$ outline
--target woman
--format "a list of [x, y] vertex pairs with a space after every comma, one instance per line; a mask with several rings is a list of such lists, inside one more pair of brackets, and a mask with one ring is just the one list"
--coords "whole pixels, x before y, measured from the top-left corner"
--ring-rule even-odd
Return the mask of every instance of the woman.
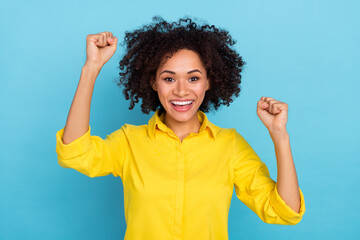
[[89, 120], [91, 97], [96, 78], [102, 67], [116, 51], [117, 39], [111, 32], [87, 35], [87, 59], [82, 71], [78, 87], [73, 100], [65, 127], [56, 133], [58, 161], [62, 167], [74, 169], [90, 177], [104, 176], [110, 174], [121, 177], [124, 188], [124, 198], [125, 216], [127, 227], [124, 239], [228, 239], [227, 223], [230, 204], [234, 187], [238, 198], [258, 215], [265, 223], [294, 225], [300, 221], [305, 211], [304, 197], [298, 185], [295, 167], [291, 154], [289, 138], [286, 128], [288, 105], [269, 97], [261, 97], [257, 104], [257, 115], [269, 131], [275, 146], [278, 171], [277, 183], [271, 179], [267, 168], [244, 138], [234, 129], [220, 128], [209, 121], [205, 113], [212, 108], [216, 109], [221, 105], [230, 105], [233, 95], [238, 96], [240, 91], [241, 73], [244, 63], [239, 55], [229, 47], [235, 43], [227, 32], [210, 25], [198, 26], [190, 19], [180, 19], [179, 23], [168, 23], [159, 17], [154, 17], [155, 23], [126, 34], [127, 51], [120, 63], [120, 84], [125, 87], [124, 92], [126, 99], [131, 99], [130, 110], [142, 98], [141, 108], [144, 113], [155, 112], [147, 124], [138, 126], [126, 124], [103, 139], [90, 134]]

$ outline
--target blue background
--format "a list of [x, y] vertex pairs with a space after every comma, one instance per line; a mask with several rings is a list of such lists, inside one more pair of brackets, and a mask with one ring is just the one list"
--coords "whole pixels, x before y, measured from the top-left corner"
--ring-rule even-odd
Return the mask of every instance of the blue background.
[[[257, 101], [265, 95], [287, 103], [290, 107], [287, 127], [300, 186], [305, 196], [306, 211], [299, 225], [290, 226], [266, 224], [237, 198], [234, 192], [229, 215], [229, 239], [353, 239], [360, 234], [359, 215], [360, 211], [358, 178], [360, 149], [359, 106], [358, 92], [360, 88], [359, 79], [360, 6], [358, 1], [188, 1], [84, 1], [8, 1], [0, 0], [0, 169], [0, 239], [122, 239], [126, 228], [124, 214], [122, 181], [110, 175], [96, 178], [90, 178], [72, 169], [61, 168], [57, 162], [55, 134], [64, 126], [86, 56], [86, 35], [110, 31], [122, 41], [125, 33], [150, 22], [153, 15], [160, 15], [170, 22], [185, 16], [196, 17], [228, 30], [237, 42], [235, 47], [247, 63], [244, 73], [241, 94], [229, 107], [223, 107], [214, 114], [207, 114], [210, 121], [221, 127], [234, 127], [244, 136], [268, 167], [272, 178], [276, 181], [277, 173], [274, 146], [267, 130], [255, 113]], [[93, 95], [90, 122], [93, 134], [103, 138], [126, 123], [135, 124], [146, 124], [151, 115], [142, 114], [138, 105], [133, 111], [128, 110], [129, 102], [125, 100], [121, 88], [115, 86], [119, 71], [117, 67], [124, 51], [124, 47], [118, 46], [116, 53], [105, 65], [98, 76]]]

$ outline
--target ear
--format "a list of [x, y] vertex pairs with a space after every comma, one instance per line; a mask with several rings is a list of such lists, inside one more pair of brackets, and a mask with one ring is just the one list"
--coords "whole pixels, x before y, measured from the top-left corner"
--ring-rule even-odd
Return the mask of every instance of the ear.
[[157, 91], [156, 84], [156, 82], [154, 78], [151, 78], [150, 80], [150, 84], [153, 90], [156, 91]]
[[206, 83], [206, 90], [209, 90], [210, 88], [210, 82], [211, 82], [209, 78], [207, 78]]

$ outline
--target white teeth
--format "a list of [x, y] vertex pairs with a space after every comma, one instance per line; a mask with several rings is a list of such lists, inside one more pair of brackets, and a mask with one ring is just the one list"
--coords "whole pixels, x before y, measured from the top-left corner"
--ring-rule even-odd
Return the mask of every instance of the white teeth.
[[194, 101], [171, 101], [171, 103], [173, 103], [175, 105], [187, 105], [192, 103]]

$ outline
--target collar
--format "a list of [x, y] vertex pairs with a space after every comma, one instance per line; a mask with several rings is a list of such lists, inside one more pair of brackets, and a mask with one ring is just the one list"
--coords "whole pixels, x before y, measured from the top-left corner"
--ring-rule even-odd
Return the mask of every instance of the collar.
[[[148, 123], [148, 133], [150, 138], [153, 139], [155, 138], [156, 129], [166, 132], [173, 133], [173, 132], [168, 126], [164, 124], [165, 116], [165, 110], [160, 116], [159, 113], [160, 109], [158, 109], [149, 120]], [[198, 118], [201, 125], [199, 130], [199, 134], [207, 129], [209, 129], [212, 137], [215, 141], [216, 131], [216, 126], [208, 120], [208, 119], [205, 113], [199, 110], [198, 109], [197, 114]]]

